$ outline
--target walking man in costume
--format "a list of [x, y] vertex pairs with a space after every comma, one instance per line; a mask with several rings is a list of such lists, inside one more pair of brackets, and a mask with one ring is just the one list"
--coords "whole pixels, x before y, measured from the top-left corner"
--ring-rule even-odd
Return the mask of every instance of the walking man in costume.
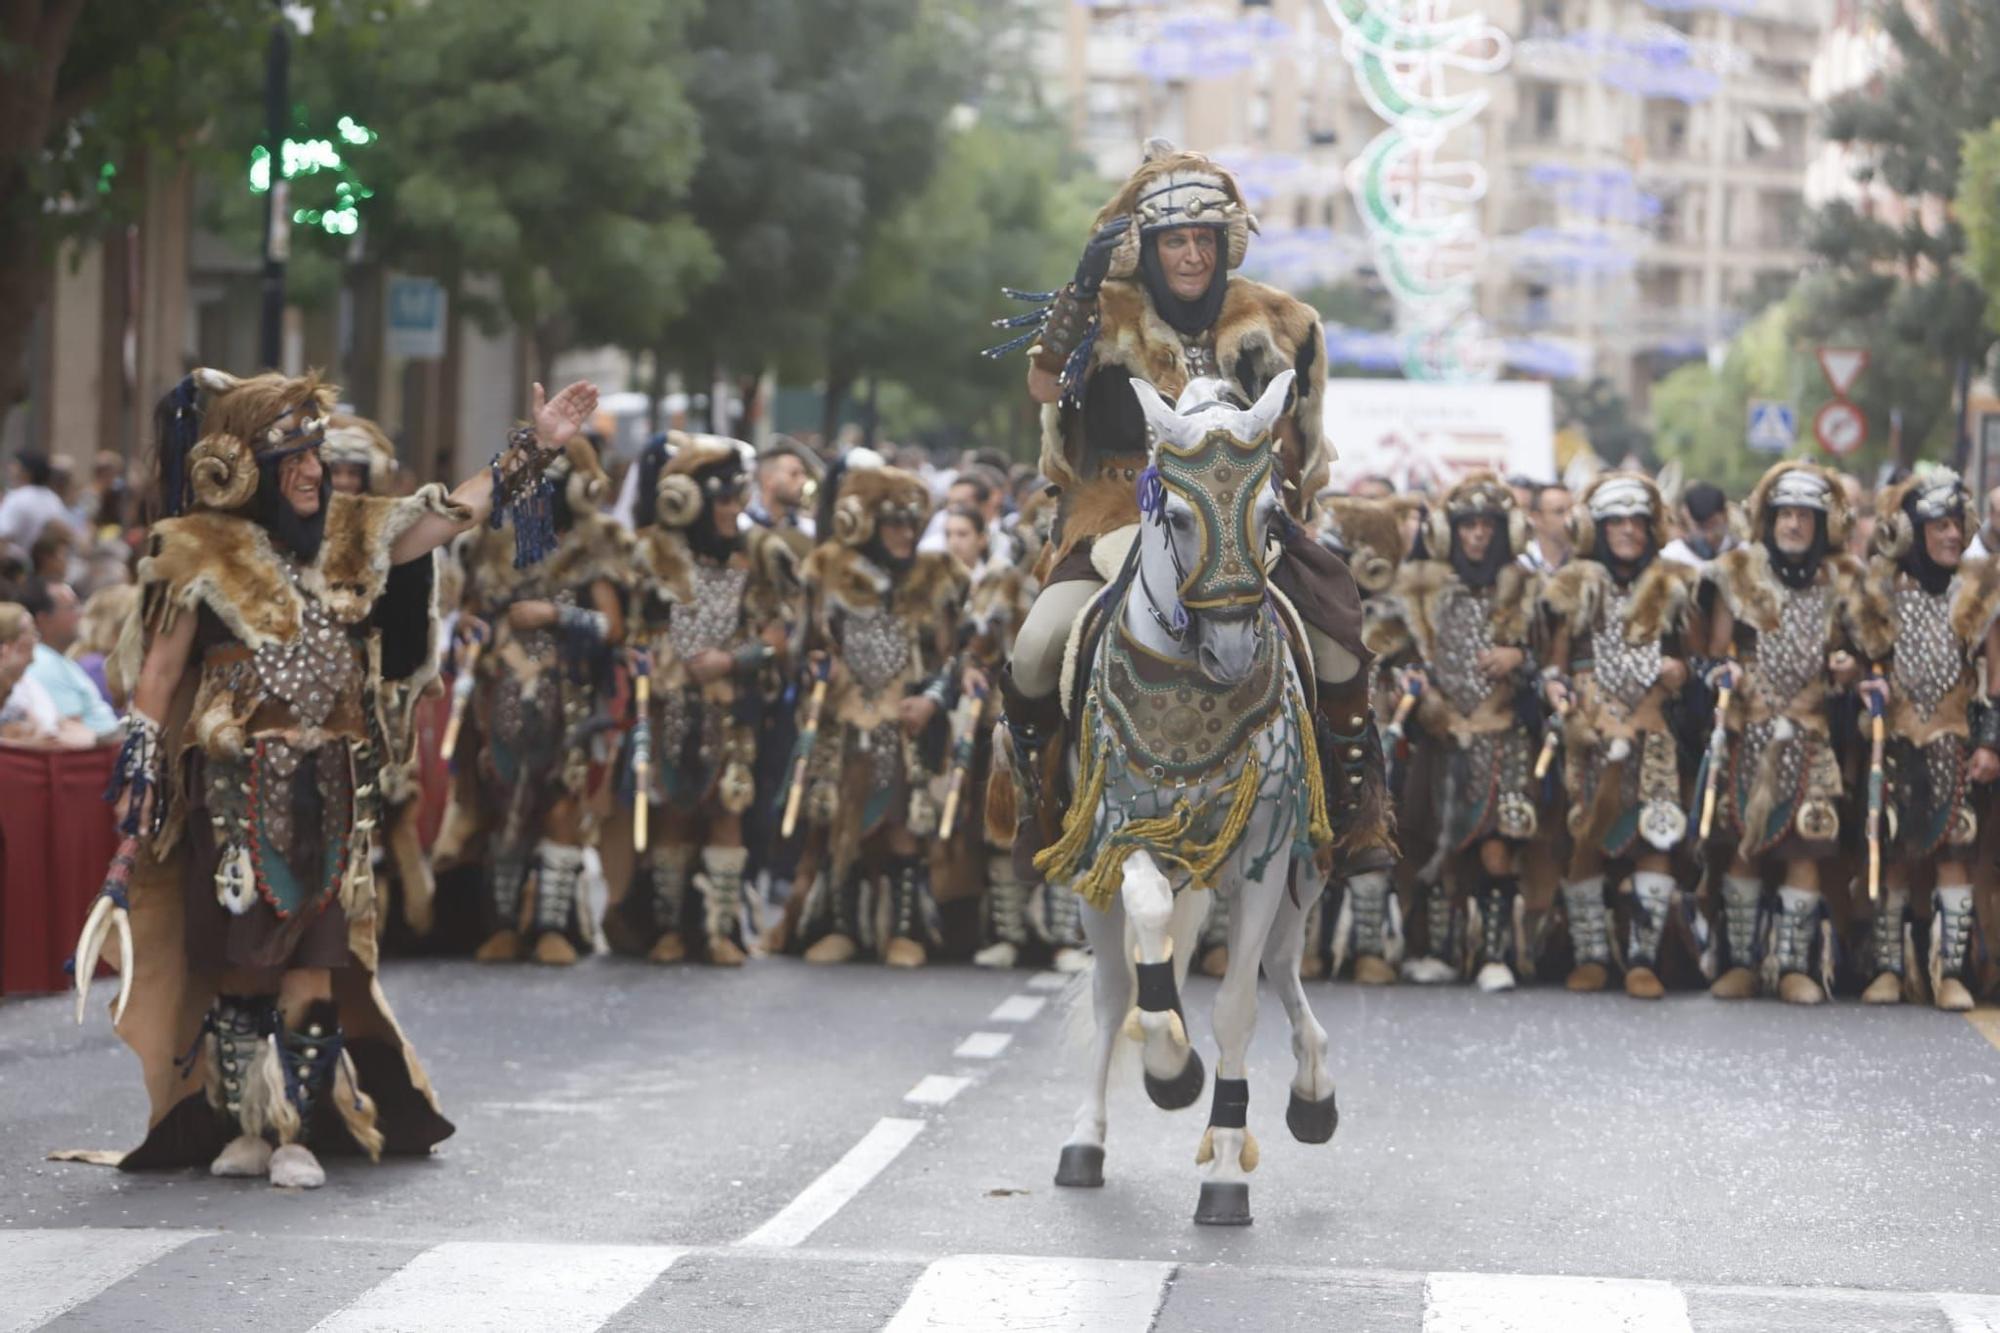
[[1009, 346], [1029, 344], [1028, 391], [1042, 407], [1041, 473], [1062, 492], [1042, 585], [1000, 683], [1018, 797], [1017, 866], [1041, 849], [1056, 823], [1058, 737], [1066, 703], [1058, 697], [1064, 655], [1077, 615], [1122, 565], [1139, 512], [1138, 481], [1148, 461], [1145, 418], [1128, 382], [1140, 377], [1172, 403], [1192, 378], [1223, 378], [1250, 403], [1285, 369], [1297, 373], [1292, 400], [1278, 427], [1285, 518], [1274, 531], [1273, 590], [1300, 614], [1313, 655], [1321, 755], [1335, 830], [1334, 873], [1345, 878], [1388, 867], [1394, 860], [1393, 827], [1383, 783], [1381, 752], [1368, 702], [1368, 651], [1361, 642], [1360, 599], [1345, 565], [1313, 540], [1303, 521], [1331, 461], [1322, 426], [1326, 355], [1320, 318], [1311, 307], [1274, 288], [1237, 276], [1256, 225], [1233, 178], [1206, 156], [1153, 140], [1141, 165], [1102, 210], [1069, 284], [1052, 294], [1046, 310], [1008, 322], [1035, 328]]
[[[1921, 999], [1927, 989], [1939, 1009], [1970, 1010], [1977, 994], [1977, 922], [1972, 874], [1979, 824], [1974, 792], [2000, 775], [2000, 705], [1981, 690], [1981, 666], [2000, 661], [2000, 571], [1990, 558], [1963, 558], [1971, 497], [1955, 472], [1939, 468], [1881, 491], [1857, 632], [1872, 664], [1887, 674], [1866, 678], [1859, 688], [1872, 705], [1886, 708], [1886, 815], [1881, 824], [1883, 878], [1871, 917], [1870, 982], [1861, 998], [1874, 1005]], [[1930, 880], [1927, 977], [1921, 968], [1910, 892], [1921, 876]]]
[[[1511, 990], [1526, 959], [1517, 852], [1539, 830], [1532, 768], [1539, 710], [1532, 690], [1528, 645], [1539, 579], [1516, 561], [1527, 526], [1508, 486], [1484, 471], [1456, 483], [1426, 520], [1427, 559], [1411, 561], [1398, 570], [1394, 601], [1369, 626], [1369, 645], [1388, 659], [1405, 663], [1404, 688], [1418, 697], [1414, 717], [1433, 768], [1442, 772], [1436, 849], [1418, 884], [1426, 930], [1424, 953], [1404, 963], [1407, 979], [1431, 984], [1457, 978], [1460, 956], [1480, 962], [1477, 980], [1482, 991]], [[1467, 931], [1457, 930], [1462, 902]]]
[[424, 1152], [450, 1133], [421, 1066], [390, 1014], [374, 976], [376, 894], [369, 862], [380, 802], [372, 779], [385, 745], [377, 703], [383, 682], [430, 673], [430, 552], [501, 506], [534, 503], [552, 452], [572, 438], [597, 398], [592, 386], [577, 383], [546, 404], [537, 385], [534, 418], [491, 465], [449, 493], [430, 485], [405, 500], [334, 494], [320, 453], [334, 394], [315, 379], [268, 374], [246, 379], [201, 369], [168, 394], [157, 414], [162, 510], [139, 566], [143, 613], [128, 624], [117, 665], [135, 687], [114, 786], [127, 841], [78, 948], [78, 982], [86, 985], [108, 931], [131, 931], [116, 1020], [144, 1064], [153, 1105], [148, 1139], [119, 1163], [127, 1169], [206, 1163], [217, 1176], [268, 1176], [276, 1186], [315, 1187], [325, 1180], [319, 1152]]
[[[745, 962], [741, 901], [747, 859], [743, 822], [758, 797], [755, 781], [759, 716], [782, 694], [788, 633], [796, 614], [797, 589], [793, 549], [770, 527], [738, 528], [748, 484], [747, 447], [727, 438], [677, 433], [642, 457], [636, 514], [637, 558], [633, 638], [650, 681], [647, 726], [652, 757], [644, 786], [633, 798], [653, 804], [642, 868], [634, 874], [645, 890], [626, 893], [607, 915], [606, 934], [613, 947], [661, 962], [678, 962], [691, 951], [713, 965], [738, 966]], [[692, 886], [697, 896], [693, 941], [684, 939], [686, 892]]]
[[1672, 860], [1688, 829], [1674, 720], [1678, 696], [1689, 680], [1686, 641], [1698, 578], [1694, 568], [1661, 557], [1668, 535], [1665, 503], [1655, 484], [1641, 475], [1619, 472], [1602, 475], [1585, 490], [1574, 512], [1570, 540], [1574, 557], [1548, 581], [1543, 596], [1553, 627], [1542, 687], [1551, 712], [1564, 719], [1570, 856], [1560, 892], [1576, 959], [1566, 983], [1571, 991], [1601, 991], [1613, 967], [1612, 924], [1605, 897], [1607, 869], [1630, 870], [1629, 928], [1623, 952], [1625, 991], [1638, 999], [1664, 995], [1658, 971], [1661, 942], [1678, 889]]
[[[893, 467], [856, 464], [852, 453], [837, 471], [826, 539], [805, 562], [807, 674], [827, 684], [818, 713], [800, 724], [812, 737], [800, 800], [820, 845], [805, 911], [806, 960], [815, 963], [845, 963], [872, 941], [882, 962], [899, 967], [921, 967], [939, 944], [926, 841], [935, 834], [940, 811], [928, 788], [943, 759], [944, 724], [958, 691], [955, 642], [968, 577], [952, 556], [915, 549], [930, 509], [928, 490], [916, 476]], [[869, 882], [879, 876], [887, 885], [886, 935], [879, 936]]]
[[[1817, 1004], [1830, 995], [1833, 969], [1832, 929], [1822, 892], [1822, 868], [1836, 855], [1844, 782], [1833, 749], [1831, 718], [1836, 694], [1852, 689], [1861, 676], [1852, 626], [1860, 592], [1861, 566], [1845, 551], [1851, 521], [1845, 494], [1834, 475], [1810, 463], [1787, 459], [1768, 470], [1748, 500], [1751, 542], [1718, 557], [1704, 569], [1704, 597], [1711, 600], [1709, 643], [1713, 685], [1732, 690], [1727, 713], [1728, 755], [1709, 754], [1704, 766], [1720, 764], [1713, 855], [1726, 854], [1710, 993], [1722, 999], [1750, 998], [1763, 987], [1790, 1003]], [[1780, 876], [1775, 895], [1766, 895], [1765, 875], [1774, 869]]]
[[[438, 853], [441, 861], [463, 849], [467, 837], [482, 835], [485, 939], [474, 955], [481, 962], [506, 962], [528, 957], [547, 965], [571, 965], [594, 940], [596, 923], [581, 892], [585, 848], [591, 845], [606, 796], [614, 648], [624, 639], [623, 591], [632, 571], [631, 537], [598, 509], [608, 485], [589, 440], [576, 435], [547, 471], [555, 490], [545, 513], [513, 516], [514, 531], [488, 527], [460, 546], [469, 629], [491, 636], [478, 661], [472, 708], [460, 743], [454, 803]], [[524, 521], [539, 529], [552, 549], [546, 560], [523, 566], [517, 556]]]

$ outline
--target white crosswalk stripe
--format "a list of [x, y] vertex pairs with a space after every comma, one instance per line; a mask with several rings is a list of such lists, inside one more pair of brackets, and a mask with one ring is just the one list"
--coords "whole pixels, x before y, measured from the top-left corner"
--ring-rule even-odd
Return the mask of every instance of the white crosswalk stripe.
[[1578, 1277], [1437, 1273], [1428, 1276], [1424, 1289], [1423, 1333], [1554, 1333], [1559, 1330], [1599, 1333], [1692, 1333], [1685, 1296], [1671, 1284], [1659, 1281]]
[[1165, 1263], [965, 1254], [940, 1260], [925, 1270], [885, 1333], [923, 1333], [930, 1330], [985, 1330], [996, 1333], [1018, 1330], [1087, 1330], [1091, 1333], [1148, 1333], [1174, 1266]]
[[315, 1325], [315, 1333], [483, 1333], [496, 1329], [542, 1330], [546, 1333], [591, 1333], [635, 1299], [686, 1250], [669, 1247], [452, 1242], [428, 1249], [392, 1276], [362, 1294], [355, 1303]]
[[0, 1333], [27, 1333], [77, 1306], [205, 1232], [170, 1230], [62, 1229], [0, 1231]]
[[[274, 1333], [306, 1328], [333, 1333], [594, 1333], [601, 1328], [701, 1328], [722, 1307], [746, 1316], [729, 1327], [809, 1328], [812, 1310], [785, 1308], [801, 1290], [836, 1289], [875, 1312], [854, 1326], [906, 1333], [978, 1330], [982, 1333], [1176, 1333], [1213, 1327], [1311, 1326], [1419, 1333], [1734, 1333], [1769, 1327], [1780, 1312], [1784, 1329], [1865, 1329], [1882, 1333], [2000, 1333], [2000, 1295], [1810, 1288], [1736, 1287], [1622, 1278], [1370, 1270], [1277, 1270], [1232, 1264], [961, 1253], [937, 1258], [764, 1244], [681, 1246], [519, 1242], [456, 1242], [401, 1248], [385, 1278], [381, 1242], [321, 1240], [313, 1253], [330, 1282], [307, 1292], [268, 1328]], [[254, 1263], [258, 1245], [296, 1248], [299, 1241], [186, 1230], [0, 1230], [0, 1333], [27, 1333], [58, 1320], [63, 1328], [122, 1328], [226, 1254], [232, 1264]], [[797, 1213], [783, 1224], [787, 1239], [806, 1230], [812, 1217]], [[161, 1311], [159, 1327], [189, 1326], [182, 1312]], [[771, 1292], [768, 1311], [755, 1304], [758, 1292]]]

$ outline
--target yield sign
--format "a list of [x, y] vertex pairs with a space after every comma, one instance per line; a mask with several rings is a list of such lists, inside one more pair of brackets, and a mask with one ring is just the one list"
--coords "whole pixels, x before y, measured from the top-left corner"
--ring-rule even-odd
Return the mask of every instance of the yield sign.
[[1844, 398], [1869, 364], [1871, 354], [1864, 348], [1822, 347], [1817, 354], [1819, 364], [1836, 395]]

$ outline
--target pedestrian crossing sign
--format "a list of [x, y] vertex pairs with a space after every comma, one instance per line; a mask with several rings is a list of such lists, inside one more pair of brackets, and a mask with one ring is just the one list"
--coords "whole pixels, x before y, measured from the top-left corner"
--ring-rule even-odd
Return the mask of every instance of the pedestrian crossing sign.
[[1791, 403], [1766, 400], [1753, 400], [1749, 408], [1746, 446], [1753, 451], [1772, 453], [1783, 453], [1793, 445], [1796, 439], [1796, 411]]

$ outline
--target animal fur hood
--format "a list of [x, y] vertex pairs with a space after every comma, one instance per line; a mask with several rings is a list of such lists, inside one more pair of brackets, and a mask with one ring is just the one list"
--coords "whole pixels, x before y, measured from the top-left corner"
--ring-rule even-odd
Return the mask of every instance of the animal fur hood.
[[[1294, 403], [1279, 431], [1286, 478], [1293, 486], [1286, 496], [1295, 516], [1302, 515], [1305, 500], [1322, 488], [1334, 454], [1325, 441], [1323, 417], [1326, 359], [1322, 324], [1315, 310], [1278, 289], [1241, 277], [1230, 277], [1214, 331], [1216, 358], [1222, 376], [1254, 397], [1283, 370], [1298, 369], [1302, 356], [1309, 362], [1296, 384]], [[1150, 383], [1169, 403], [1177, 399], [1191, 377], [1182, 339], [1158, 314], [1147, 291], [1137, 281], [1105, 280], [1098, 299], [1099, 327], [1091, 354], [1091, 371], [1114, 366]], [[1070, 435], [1081, 428], [1074, 411], [1051, 404], [1043, 406], [1041, 473], [1068, 491], [1087, 481], [1070, 446]]]
[[1750, 530], [1748, 542], [1761, 545], [1772, 509], [1770, 499], [1773, 489], [1784, 476], [1797, 471], [1813, 475], [1827, 487], [1827, 544], [1830, 551], [1841, 551], [1845, 546], [1851, 531], [1852, 515], [1846, 493], [1838, 475], [1828, 469], [1803, 460], [1790, 459], [1779, 462], [1767, 471], [1754, 488], [1746, 503], [1746, 514]]
[[1323, 536], [1339, 549], [1364, 595], [1371, 595], [1389, 590], [1405, 552], [1402, 522], [1411, 505], [1397, 501], [1338, 497], [1321, 502], [1326, 524]]
[[832, 511], [832, 533], [821, 534], [848, 548], [860, 548], [871, 542], [884, 510], [900, 511], [911, 517], [919, 534], [931, 516], [931, 494], [921, 478], [900, 468], [883, 466], [851, 468], [843, 472]]
[[[1693, 606], [1693, 594], [1700, 578], [1697, 568], [1656, 557], [1634, 580], [1632, 601], [1623, 628], [1626, 643], [1640, 646], [1687, 627]], [[1574, 636], [1600, 633], [1603, 614], [1614, 587], [1609, 568], [1592, 559], [1571, 561], [1546, 581], [1541, 601], [1553, 618]]]
[[[1437, 623], [1444, 596], [1459, 579], [1446, 561], [1423, 560], [1407, 562], [1399, 568], [1391, 598], [1383, 603], [1379, 614], [1370, 618], [1363, 635], [1365, 645], [1380, 658], [1389, 658], [1413, 650], [1420, 661], [1433, 661], [1437, 655]], [[1528, 643], [1531, 615], [1541, 580], [1515, 563], [1501, 568], [1494, 584], [1494, 644], [1501, 646], [1525, 647]]]

